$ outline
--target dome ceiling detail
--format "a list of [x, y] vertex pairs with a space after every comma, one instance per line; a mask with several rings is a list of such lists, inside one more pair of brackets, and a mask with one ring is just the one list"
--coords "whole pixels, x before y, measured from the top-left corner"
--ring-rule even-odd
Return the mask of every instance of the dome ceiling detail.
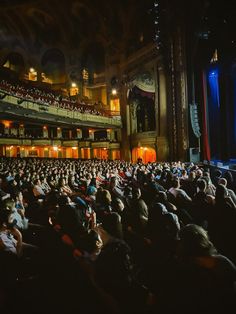
[[103, 0], [79, 0], [75, 1], [71, 0], [43, 0], [39, 1], [33, 0], [16, 0], [6, 1], [1, 1], [0, 18], [0, 50], [7, 47], [11, 51], [22, 50], [29, 54], [43, 54], [43, 51], [50, 48], [64, 48], [64, 50], [75, 50], [80, 51], [86, 48], [82, 46], [97, 42], [102, 43], [104, 48], [113, 47], [113, 50], [120, 51], [125, 45], [130, 43], [131, 38], [139, 39], [140, 27], [145, 28], [151, 42], [152, 34], [151, 19], [148, 13], [153, 1], [147, 0], [115, 0], [111, 1]]

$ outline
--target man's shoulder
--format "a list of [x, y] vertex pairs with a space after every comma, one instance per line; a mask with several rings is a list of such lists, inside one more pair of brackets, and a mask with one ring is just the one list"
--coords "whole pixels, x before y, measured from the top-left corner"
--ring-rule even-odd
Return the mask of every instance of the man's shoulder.
[[234, 191], [232, 189], [228, 189], [228, 191], [231, 195], [235, 195], [236, 196]]

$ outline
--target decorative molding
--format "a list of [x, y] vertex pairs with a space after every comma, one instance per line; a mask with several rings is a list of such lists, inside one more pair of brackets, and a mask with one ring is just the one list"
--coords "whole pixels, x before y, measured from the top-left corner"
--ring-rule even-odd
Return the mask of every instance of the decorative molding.
[[110, 143], [109, 146], [110, 149], [120, 149], [120, 143]]
[[[32, 140], [32, 145], [51, 145], [51, 140], [41, 139], [43, 140], [33, 139]], [[61, 140], [60, 142], [59, 140], [60, 144], [53, 144], [54, 145], [61, 145]], [[52, 142], [54, 143], [54, 141]]]
[[61, 143], [63, 143], [59, 140], [53, 140], [52, 143], [53, 146], [61, 146]]
[[78, 141], [74, 140], [69, 140], [71, 141], [63, 141], [62, 145], [64, 146], [71, 147], [77, 147], [78, 145]]
[[0, 144], [9, 145], [19, 145], [21, 144], [21, 140], [20, 139], [4, 138], [0, 138]]
[[91, 147], [94, 148], [109, 148], [109, 142], [93, 142], [92, 144], [91, 142]]
[[82, 141], [84, 142], [79, 142], [79, 147], [82, 148], [90, 148], [90, 142], [88, 141]]

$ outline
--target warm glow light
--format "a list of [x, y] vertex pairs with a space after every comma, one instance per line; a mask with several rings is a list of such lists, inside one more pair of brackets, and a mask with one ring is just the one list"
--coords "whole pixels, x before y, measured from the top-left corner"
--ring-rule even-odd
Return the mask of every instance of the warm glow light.
[[43, 126], [43, 129], [47, 129], [47, 126]]
[[57, 130], [60, 130], [62, 128], [58, 127]]
[[117, 95], [117, 90], [116, 89], [112, 89], [112, 95]]
[[31, 73], [35, 72], [35, 69], [34, 68], [30, 68], [29, 70]]
[[147, 147], [144, 147], [145, 152], [147, 149]]
[[57, 146], [53, 146], [53, 150], [56, 151], [58, 151], [58, 147]]
[[34, 145], [33, 147], [32, 145], [32, 149], [35, 149]]
[[76, 150], [78, 148], [76, 147], [72, 147], [73, 150]]
[[4, 121], [6, 120], [2, 121], [2, 123], [3, 123], [5, 128], [9, 128], [10, 126], [10, 121]]
[[71, 87], [75, 88], [76, 86], [77, 88], [77, 84], [73, 82], [71, 83]]

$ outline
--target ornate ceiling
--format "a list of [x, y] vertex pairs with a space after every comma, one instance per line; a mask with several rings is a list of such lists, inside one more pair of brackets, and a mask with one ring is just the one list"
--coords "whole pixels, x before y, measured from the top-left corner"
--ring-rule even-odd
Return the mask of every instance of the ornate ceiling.
[[70, 51], [80, 51], [88, 49], [95, 49], [98, 42], [106, 52], [121, 52], [131, 48], [134, 50], [137, 46], [152, 40], [152, 19], [150, 15], [150, 9], [153, 5], [153, 1], [147, 0], [62, 0], [43, 0], [39, 1], [35, 0], [2, 0], [0, 10], [0, 54], [2, 55], [4, 51], [20, 52], [27, 55], [42, 55], [47, 50], [53, 48], [63, 49], [64, 53]]

